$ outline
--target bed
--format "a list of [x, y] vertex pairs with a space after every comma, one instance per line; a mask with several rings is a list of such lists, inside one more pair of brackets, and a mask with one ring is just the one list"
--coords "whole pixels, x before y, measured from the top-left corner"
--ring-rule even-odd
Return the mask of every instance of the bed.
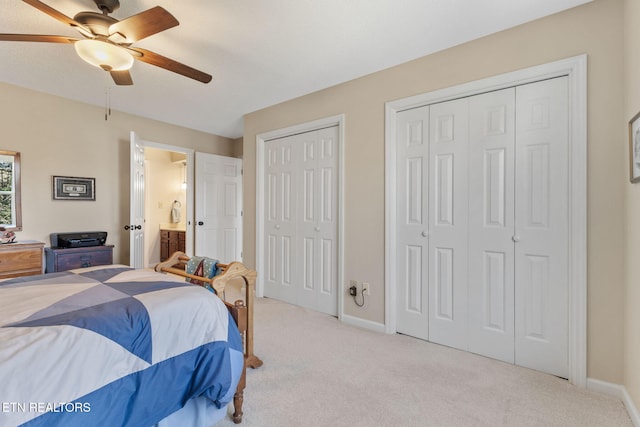
[[234, 421], [241, 422], [243, 393], [245, 382], [245, 345], [243, 339], [248, 319], [247, 308], [243, 301], [228, 305], [202, 287], [186, 282], [184, 278], [148, 270], [138, 270], [122, 265], [110, 265], [0, 281], [0, 426], [155, 426], [162, 427], [211, 425], [226, 416], [228, 403], [235, 404]]

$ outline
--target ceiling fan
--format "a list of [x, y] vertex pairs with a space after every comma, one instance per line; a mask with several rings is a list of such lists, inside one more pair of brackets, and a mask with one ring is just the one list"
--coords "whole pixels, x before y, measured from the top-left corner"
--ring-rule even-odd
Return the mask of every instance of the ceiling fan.
[[77, 53], [84, 61], [108, 71], [117, 85], [133, 85], [130, 71], [135, 59], [182, 75], [204, 83], [210, 82], [213, 76], [148, 50], [132, 46], [133, 43], [178, 25], [177, 19], [162, 7], [157, 6], [120, 21], [107, 15], [120, 7], [119, 0], [93, 0], [102, 13], [90, 12], [80, 12], [71, 18], [38, 0], [23, 0], [23, 1], [56, 19], [76, 29], [85, 38], [81, 39], [66, 36], [23, 34], [0, 34], [0, 41], [18, 41], [74, 44]]

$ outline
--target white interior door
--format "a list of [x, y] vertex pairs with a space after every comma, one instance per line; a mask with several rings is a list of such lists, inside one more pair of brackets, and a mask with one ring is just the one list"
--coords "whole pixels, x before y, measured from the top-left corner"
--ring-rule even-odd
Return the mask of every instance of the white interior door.
[[514, 253], [514, 153], [515, 134], [514, 123], [515, 89], [511, 88], [470, 97], [469, 161], [469, 351], [512, 363], [514, 362]]
[[467, 349], [467, 234], [468, 100], [461, 99], [400, 112], [397, 119], [398, 161], [397, 170], [402, 171], [398, 179], [398, 255], [398, 331], [438, 343], [462, 349]]
[[338, 127], [331, 127], [301, 134], [297, 143], [301, 150], [300, 167], [302, 172], [298, 203], [299, 218], [297, 235], [300, 246], [298, 253], [302, 256], [301, 285], [299, 295], [299, 305], [313, 308], [321, 312], [337, 316], [337, 177]]
[[265, 176], [264, 189], [266, 214], [264, 221], [264, 253], [266, 257], [264, 280], [264, 295], [337, 316], [337, 293], [338, 243], [337, 239], [338, 185], [337, 172], [339, 140], [336, 126], [279, 138], [265, 142]]
[[294, 279], [295, 231], [297, 181], [294, 177], [295, 169], [295, 162], [292, 145], [295, 141], [295, 137], [287, 137], [270, 141], [265, 144], [266, 179], [264, 183], [265, 205], [265, 251], [266, 259], [265, 286], [265, 295], [285, 301], [295, 303]]
[[429, 160], [430, 184], [428, 188], [429, 209], [429, 341], [466, 350], [468, 341], [467, 296], [468, 289], [467, 274], [468, 226], [468, 125], [469, 115], [467, 98], [436, 104], [430, 106]]
[[569, 218], [567, 196], [569, 186], [568, 163], [568, 84], [566, 76], [409, 110], [397, 113], [397, 285], [397, 331], [508, 362], [568, 378], [568, 306]]
[[429, 244], [428, 225], [429, 199], [428, 195], [429, 119], [429, 106], [399, 112], [397, 116], [397, 168], [398, 172], [397, 187], [397, 263], [398, 267], [397, 288], [397, 332], [429, 340], [429, 305], [428, 280], [429, 274], [428, 251]]
[[550, 373], [567, 378], [569, 373], [567, 344], [568, 340], [569, 236], [568, 230], [569, 216], [567, 196], [569, 191], [568, 172], [568, 143], [569, 139], [568, 116], [568, 78], [563, 77], [516, 87], [516, 138], [515, 237], [515, 309], [516, 313], [515, 334], [515, 360], [517, 364]]
[[264, 291], [266, 296], [292, 303], [296, 303], [296, 297], [294, 285], [295, 274], [294, 270], [296, 249], [295, 243], [297, 208], [296, 198], [298, 181], [295, 177], [295, 163], [293, 145], [296, 141], [295, 136], [265, 142], [265, 173], [266, 179], [264, 183], [265, 205], [265, 248], [264, 253], [266, 257], [264, 280]]
[[195, 255], [210, 257], [224, 263], [242, 260], [242, 159], [205, 153], [195, 152]]
[[130, 235], [130, 266], [137, 268], [144, 268], [144, 210], [145, 204], [144, 169], [144, 142], [132, 131], [130, 134], [130, 215], [129, 224], [125, 225], [125, 229], [129, 231]]

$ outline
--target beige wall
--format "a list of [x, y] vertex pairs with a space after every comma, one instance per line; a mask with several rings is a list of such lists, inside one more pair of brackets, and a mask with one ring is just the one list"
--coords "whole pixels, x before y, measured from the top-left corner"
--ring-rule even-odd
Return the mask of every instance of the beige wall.
[[624, 236], [624, 181], [626, 170], [621, 169], [626, 147], [617, 142], [625, 138], [620, 118], [623, 114], [622, 51], [623, 3], [618, 0], [597, 0], [586, 5], [349, 82], [246, 115], [243, 152], [245, 167], [245, 259], [248, 264], [255, 265], [255, 143], [257, 134], [338, 114], [345, 113], [345, 176], [344, 183], [345, 205], [345, 229], [344, 278], [371, 282], [373, 291], [365, 308], [357, 308], [349, 297], [345, 297], [345, 313], [376, 322], [384, 322], [384, 107], [385, 102], [584, 53], [588, 56], [588, 377], [616, 383], [623, 382], [623, 302], [624, 278], [622, 241]]
[[[6, 84], [0, 84], [0, 111], [1, 137], [0, 148], [21, 152], [23, 231], [18, 234], [19, 239], [34, 239], [49, 243], [49, 232], [102, 230], [108, 232], [108, 244], [115, 244], [114, 257], [115, 262], [129, 263], [128, 233], [122, 227], [129, 222], [129, 133], [134, 129], [143, 139], [169, 145], [192, 148], [197, 151], [232, 156], [235, 151], [232, 140], [114, 111], [106, 122], [104, 116], [104, 109]], [[96, 202], [53, 201], [51, 193], [52, 175], [88, 177], [96, 177]]]
[[[635, 404], [636, 408], [640, 408], [640, 331], [640, 279], [640, 262], [640, 214], [640, 184], [631, 184], [628, 180], [629, 158], [628, 151], [619, 168], [626, 172], [620, 185], [625, 189], [626, 202], [625, 217], [626, 230], [625, 239], [625, 254], [626, 268], [625, 295], [624, 340], [625, 344], [624, 359], [624, 383]], [[624, 65], [625, 101], [624, 118], [617, 123], [621, 127], [627, 126], [629, 120], [640, 111], [640, 60], [637, 47], [640, 40], [640, 29], [637, 24], [640, 17], [640, 3], [636, 0], [625, 0], [624, 20], [625, 40], [624, 46], [625, 60]], [[628, 148], [628, 137], [626, 133], [620, 140], [620, 145], [626, 149]]]
[[243, 156], [243, 139], [241, 136], [240, 138], [234, 139], [233, 142], [233, 151], [231, 155], [230, 153], [230, 156], [240, 158], [244, 157]]

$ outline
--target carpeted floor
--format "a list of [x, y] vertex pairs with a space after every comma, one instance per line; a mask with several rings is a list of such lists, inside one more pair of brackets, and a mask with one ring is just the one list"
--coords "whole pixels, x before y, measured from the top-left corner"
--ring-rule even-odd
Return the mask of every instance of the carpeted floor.
[[[387, 335], [343, 324], [333, 317], [271, 299], [257, 298], [255, 306], [255, 353], [265, 362], [261, 368], [247, 370], [243, 426], [537, 426], [594, 426], [598, 427], [633, 426], [622, 403], [617, 399], [573, 386], [566, 381], [549, 375], [401, 335]], [[220, 422], [218, 426], [233, 426], [233, 422], [228, 418]]]

